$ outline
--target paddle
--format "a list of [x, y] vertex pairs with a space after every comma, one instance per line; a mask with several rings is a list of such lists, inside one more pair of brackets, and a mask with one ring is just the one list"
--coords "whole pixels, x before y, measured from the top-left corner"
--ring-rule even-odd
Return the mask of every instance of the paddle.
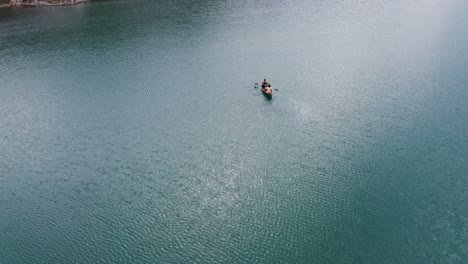
[[[257, 86], [258, 86], [259, 83], [254, 83], [255, 88]], [[275, 88], [273, 90], [277, 91], [279, 90]]]

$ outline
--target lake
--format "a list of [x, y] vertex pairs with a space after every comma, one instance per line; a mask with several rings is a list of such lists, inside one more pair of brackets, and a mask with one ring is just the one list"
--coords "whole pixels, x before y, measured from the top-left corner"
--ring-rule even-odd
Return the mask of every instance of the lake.
[[[74, 6], [0, 9], [0, 263], [343, 263], [412, 263], [468, 263], [468, 2], [455, 0], [367, 1], [179, 0], [114, 0]], [[254, 84], [267, 78], [274, 89], [272, 99], [266, 98]]]

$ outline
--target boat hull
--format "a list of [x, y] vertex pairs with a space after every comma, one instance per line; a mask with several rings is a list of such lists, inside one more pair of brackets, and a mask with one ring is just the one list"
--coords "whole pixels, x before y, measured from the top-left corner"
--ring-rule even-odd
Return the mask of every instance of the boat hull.
[[270, 87], [266, 87], [261, 89], [263, 94], [264, 95], [268, 97], [272, 97], [272, 88]]

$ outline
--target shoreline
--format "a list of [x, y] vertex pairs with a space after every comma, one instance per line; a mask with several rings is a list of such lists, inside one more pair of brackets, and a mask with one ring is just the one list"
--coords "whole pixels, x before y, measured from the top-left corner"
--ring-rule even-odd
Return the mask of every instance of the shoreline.
[[20, 0], [14, 0], [9, 3], [4, 4], [0, 4], [0, 8], [16, 8], [27, 7], [48, 6], [55, 6], [74, 5], [81, 4], [89, 2], [89, 0], [66, 0], [50, 2], [45, 0], [36, 0], [29, 2], [24, 2]]

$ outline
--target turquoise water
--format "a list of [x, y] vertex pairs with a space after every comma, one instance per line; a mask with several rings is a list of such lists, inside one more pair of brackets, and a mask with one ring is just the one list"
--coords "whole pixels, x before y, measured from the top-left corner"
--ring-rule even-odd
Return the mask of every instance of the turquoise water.
[[[116, 0], [69, 7], [0, 9], [0, 263], [422, 263], [468, 263], [468, 51], [468, 1], [265, 1], [184, 1]], [[269, 101], [252, 84], [267, 78], [276, 90]]]

